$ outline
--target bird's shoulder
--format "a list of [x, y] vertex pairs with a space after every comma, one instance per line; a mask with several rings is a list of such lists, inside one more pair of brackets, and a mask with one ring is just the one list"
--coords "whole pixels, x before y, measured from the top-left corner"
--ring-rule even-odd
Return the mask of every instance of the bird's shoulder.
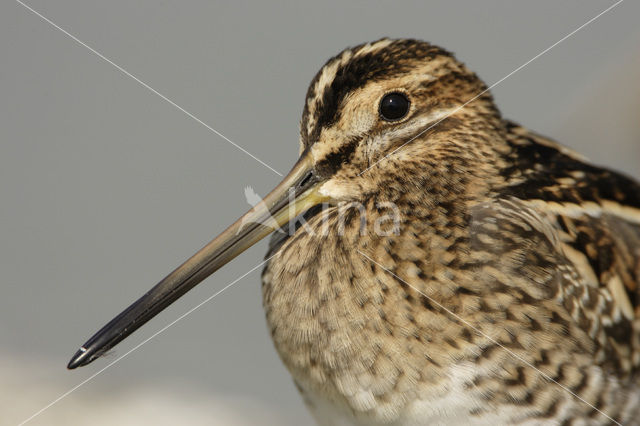
[[575, 324], [593, 340], [595, 363], [609, 366], [620, 373], [630, 373], [638, 370], [640, 363], [640, 185], [632, 179], [614, 171], [590, 164], [584, 158], [555, 142], [510, 122], [506, 124], [510, 150], [503, 173], [504, 183], [497, 191], [492, 201], [478, 205], [472, 210], [474, 242], [478, 249], [488, 251], [503, 264], [511, 259], [513, 274], [531, 274], [531, 283], [544, 284]]

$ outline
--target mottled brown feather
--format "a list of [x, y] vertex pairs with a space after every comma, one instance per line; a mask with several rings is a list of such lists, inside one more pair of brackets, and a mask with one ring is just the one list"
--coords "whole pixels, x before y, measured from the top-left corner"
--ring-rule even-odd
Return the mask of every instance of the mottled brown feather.
[[[313, 80], [306, 99], [301, 128], [302, 150], [313, 153], [324, 189], [336, 202], [305, 213], [305, 225], [273, 237], [269, 250], [270, 259], [263, 273], [263, 297], [269, 328], [277, 350], [320, 424], [373, 424], [442, 423], [485, 424], [608, 424], [636, 422], [640, 411], [640, 280], [640, 185], [628, 177], [586, 162], [579, 154], [502, 118], [483, 82], [448, 52], [419, 40], [382, 40], [348, 49], [330, 60]], [[412, 109], [405, 119], [392, 124], [375, 118], [379, 97], [389, 90], [403, 90], [410, 96]], [[382, 236], [375, 228], [375, 221], [383, 217], [389, 202], [396, 206], [401, 217], [397, 227]]]

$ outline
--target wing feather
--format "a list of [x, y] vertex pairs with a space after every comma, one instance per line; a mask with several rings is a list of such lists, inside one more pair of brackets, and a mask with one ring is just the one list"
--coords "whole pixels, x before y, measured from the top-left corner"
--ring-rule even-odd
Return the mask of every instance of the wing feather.
[[508, 127], [509, 139], [513, 149], [508, 162], [513, 166], [504, 170], [505, 184], [497, 196], [497, 200], [518, 200], [508, 202], [500, 201], [500, 208], [513, 210], [507, 216], [518, 217], [544, 234], [557, 254], [557, 267], [570, 272], [562, 274], [562, 292], [558, 296], [558, 300], [595, 343], [597, 349], [595, 353], [597, 363], [612, 365], [619, 373], [631, 373], [640, 370], [640, 185], [630, 178], [610, 170], [591, 165], [578, 155], [550, 140], [530, 132], [511, 122]]

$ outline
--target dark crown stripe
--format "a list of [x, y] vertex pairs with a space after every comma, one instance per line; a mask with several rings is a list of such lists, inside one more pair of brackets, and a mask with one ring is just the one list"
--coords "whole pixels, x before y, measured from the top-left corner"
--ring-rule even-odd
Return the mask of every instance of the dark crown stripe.
[[[307, 100], [314, 98], [320, 98], [319, 105], [315, 112], [315, 126], [309, 134], [305, 134], [308, 110], [307, 104], [303, 116], [303, 140], [307, 146], [317, 140], [323, 127], [327, 127], [339, 120], [340, 116], [339, 106], [348, 94], [368, 83], [392, 75], [410, 71], [411, 61], [417, 59], [433, 58], [439, 56], [452, 56], [449, 52], [425, 42], [419, 42], [415, 40], [398, 40], [385, 47], [368, 53], [357, 55], [360, 51], [367, 47], [366, 43], [352, 49], [354, 57], [343, 65], [339, 67], [332, 82], [326, 85], [321, 95], [315, 92], [315, 87], [322, 73], [322, 69], [314, 78], [307, 94]], [[341, 59], [342, 53], [330, 59], [325, 65], [323, 69]]]

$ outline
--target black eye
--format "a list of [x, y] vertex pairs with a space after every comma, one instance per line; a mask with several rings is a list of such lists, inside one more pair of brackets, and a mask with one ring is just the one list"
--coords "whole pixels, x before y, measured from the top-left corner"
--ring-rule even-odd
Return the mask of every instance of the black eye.
[[394, 92], [385, 95], [380, 102], [379, 111], [380, 115], [384, 120], [391, 121], [395, 121], [401, 119], [408, 113], [410, 104], [409, 99], [402, 93]]

